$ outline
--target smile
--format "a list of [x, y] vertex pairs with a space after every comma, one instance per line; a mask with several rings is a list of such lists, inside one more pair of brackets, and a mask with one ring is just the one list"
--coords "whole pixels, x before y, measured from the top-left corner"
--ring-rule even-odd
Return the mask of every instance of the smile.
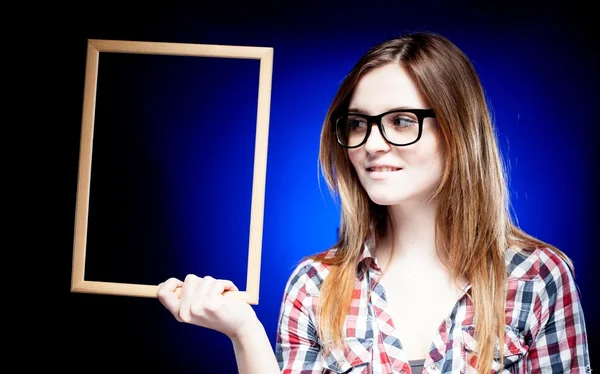
[[393, 167], [371, 167], [366, 169], [369, 172], [392, 172], [401, 170], [401, 168]]

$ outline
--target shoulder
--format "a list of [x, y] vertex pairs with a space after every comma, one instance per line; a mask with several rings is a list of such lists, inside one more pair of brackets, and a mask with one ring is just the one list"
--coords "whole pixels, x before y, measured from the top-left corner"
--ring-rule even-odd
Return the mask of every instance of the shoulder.
[[[330, 265], [324, 263], [316, 258], [316, 256], [311, 256], [301, 261], [294, 269], [288, 279], [286, 287], [286, 295], [291, 295], [301, 293], [312, 295], [318, 295], [320, 292], [321, 286], [329, 271]], [[332, 257], [335, 253], [335, 249], [330, 249], [320, 253], [319, 256], [326, 258]]]
[[510, 324], [513, 328], [521, 330], [525, 326], [535, 334], [541, 324], [542, 316], [550, 314], [552, 310], [562, 309], [561, 313], [574, 306], [580, 301], [577, 287], [575, 283], [569, 259], [549, 247], [531, 249], [509, 249], [506, 253], [508, 276], [507, 282], [506, 317], [511, 320]]
[[517, 280], [524, 281], [533, 280], [550, 285], [556, 285], [571, 282], [573, 277], [571, 266], [566, 257], [562, 257], [559, 253], [551, 248], [545, 247], [533, 249], [519, 249], [511, 248], [506, 251], [506, 259], [508, 275], [508, 280]]

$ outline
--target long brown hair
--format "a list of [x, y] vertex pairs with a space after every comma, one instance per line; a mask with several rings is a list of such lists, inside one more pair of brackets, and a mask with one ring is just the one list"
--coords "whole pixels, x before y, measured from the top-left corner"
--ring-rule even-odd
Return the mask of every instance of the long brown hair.
[[503, 341], [507, 274], [504, 251], [509, 247], [523, 249], [527, 248], [548, 247], [554, 249], [572, 266], [568, 258], [558, 249], [527, 234], [514, 224], [510, 215], [505, 171], [484, 92], [476, 71], [469, 59], [457, 46], [444, 37], [434, 33], [421, 32], [401, 36], [374, 46], [358, 61], [343, 81], [327, 113], [322, 130], [319, 159], [323, 174], [332, 192], [339, 198], [341, 209], [339, 236], [333, 256], [325, 256], [325, 252], [311, 257], [330, 266], [330, 271], [321, 288], [321, 303], [319, 307], [319, 330], [322, 340], [341, 347], [344, 340], [344, 323], [352, 297], [355, 281], [357, 262], [369, 237], [376, 241], [385, 233], [388, 218], [386, 207], [374, 204], [363, 189], [345, 150], [336, 143], [331, 121], [336, 115], [346, 111], [355, 87], [364, 74], [383, 65], [396, 64], [407, 72], [435, 113], [441, 132], [445, 151], [444, 171], [433, 197], [439, 201], [436, 219], [436, 242], [440, 243], [438, 253], [455, 279], [465, 279], [471, 283], [471, 298], [475, 313], [475, 331], [479, 349], [477, 364], [478, 372], [490, 373], [496, 337]]

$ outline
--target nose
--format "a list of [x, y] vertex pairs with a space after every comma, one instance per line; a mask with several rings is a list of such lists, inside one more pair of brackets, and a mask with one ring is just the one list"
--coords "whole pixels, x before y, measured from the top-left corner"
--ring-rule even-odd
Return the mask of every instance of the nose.
[[365, 144], [365, 150], [369, 153], [373, 153], [389, 151], [391, 149], [391, 145], [385, 140], [380, 132], [378, 127], [376, 124], [372, 124], [371, 131], [369, 136]]

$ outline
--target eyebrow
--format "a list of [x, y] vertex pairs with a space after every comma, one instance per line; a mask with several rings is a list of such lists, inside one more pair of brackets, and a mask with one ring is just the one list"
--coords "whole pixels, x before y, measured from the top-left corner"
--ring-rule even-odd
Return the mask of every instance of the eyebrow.
[[[381, 113], [399, 110], [398, 111], [410, 109], [417, 109], [413, 107], [403, 106], [399, 106], [401, 107], [396, 107], [387, 109]], [[363, 110], [359, 108], [349, 108], [348, 111], [350, 113], [356, 113], [361, 114], [368, 115], [367, 111]]]

